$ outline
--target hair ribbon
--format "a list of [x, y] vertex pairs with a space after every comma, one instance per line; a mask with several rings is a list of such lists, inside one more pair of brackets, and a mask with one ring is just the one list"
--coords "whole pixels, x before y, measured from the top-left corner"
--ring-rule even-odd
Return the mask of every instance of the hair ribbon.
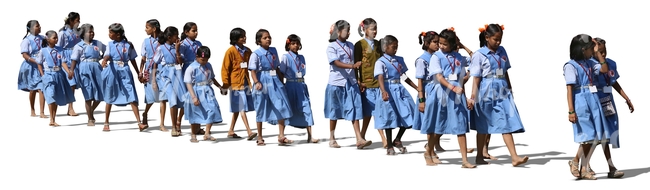
[[335, 26], [335, 24], [332, 24], [330, 28], [329, 33], [332, 34], [334, 30]]
[[205, 58], [205, 52], [202, 52], [201, 57], [204, 58]]
[[422, 32], [421, 35], [421, 36], [425, 37], [427, 33], [426, 32]]
[[455, 28], [454, 27], [450, 27], [449, 29], [448, 27], [448, 30], [455, 31]]
[[286, 40], [286, 44], [289, 44], [290, 43], [290, 39], [287, 38]]

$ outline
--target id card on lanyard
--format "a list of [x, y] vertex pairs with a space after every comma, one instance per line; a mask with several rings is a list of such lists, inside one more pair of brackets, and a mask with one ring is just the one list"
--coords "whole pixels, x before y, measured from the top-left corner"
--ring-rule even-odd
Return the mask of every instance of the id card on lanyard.
[[276, 76], [277, 74], [274, 66], [273, 61], [275, 61], [275, 55], [274, 55], [270, 52], [267, 51], [267, 54], [271, 54], [272, 57], [273, 58], [269, 60], [268, 56], [269, 55], [264, 55], [264, 56], [267, 60], [268, 61], [269, 61], [270, 67], [271, 67], [269, 72], [270, 74], [270, 76]]
[[294, 63], [296, 69], [295, 76], [297, 78], [303, 78], [303, 73], [302, 75], [301, 68], [302, 64], [300, 62], [299, 56], [294, 57], [291, 53], [287, 53], [291, 56]]
[[[586, 69], [583, 64], [583, 63], [578, 62], [581, 67], [587, 76], [589, 81], [589, 88], [591, 93], [596, 93], [598, 91], [596, 86], [594, 85], [593, 84], [592, 74], [591, 71], [591, 66], [590, 69]], [[585, 63], [586, 65], [586, 62]]]
[[504, 71], [502, 67], [501, 66], [501, 59], [499, 59], [495, 56], [493, 55], [495, 54], [497, 53], [495, 53], [491, 55], [493, 59], [495, 59], [496, 62], [497, 60], [497, 65], [496, 74], [499, 78], [500, 77], [504, 75]]
[[52, 58], [52, 63], [48, 64], [49, 67], [52, 68], [58, 67], [60, 65], [59, 62], [61, 58], [61, 56], [58, 51], [55, 50], [57, 49], [51, 49], [49, 55], [50, 53], [51, 60]]
[[[400, 77], [400, 80], [405, 80], [407, 79], [406, 75], [402, 73], [402, 67], [401, 63], [400, 63], [394, 59], [389, 59], [388, 57], [384, 56], [385, 59], [388, 60], [393, 67], [394, 68], [395, 68], [397, 72]], [[397, 62], [398, 65], [396, 67], [394, 63], [395, 62]]]
[[458, 80], [458, 76], [455, 71], [456, 66], [460, 66], [460, 62], [457, 60], [455, 56], [453, 56], [454, 60], [453, 62], [450, 60], [448, 56], [446, 58], [448, 61], [450, 66], [451, 72], [448, 76], [448, 80], [452, 81], [456, 81]]

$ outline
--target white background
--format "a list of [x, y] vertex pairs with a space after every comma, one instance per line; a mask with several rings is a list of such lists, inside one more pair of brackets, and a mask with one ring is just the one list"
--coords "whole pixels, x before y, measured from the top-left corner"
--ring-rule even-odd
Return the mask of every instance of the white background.
[[[366, 189], [409, 187], [435, 188], [462, 184], [465, 189], [484, 184], [486, 188], [521, 188], [534, 182], [536, 186], [608, 188], [620, 183], [606, 179], [607, 165], [599, 147], [591, 164], [601, 179], [597, 181], [574, 181], [567, 166], [567, 160], [574, 155], [578, 145], [573, 142], [571, 126], [567, 119], [566, 95], [562, 67], [569, 57], [569, 42], [574, 35], [584, 33], [607, 40], [608, 56], [619, 63], [618, 69], [622, 77], [619, 81], [638, 109], [630, 115], [621, 96], [615, 96], [619, 111], [622, 149], [613, 150], [614, 163], [627, 175], [621, 182], [631, 185], [647, 179], [650, 166], [638, 153], [645, 153], [647, 142], [643, 140], [650, 130], [642, 122], [648, 115], [643, 73], [649, 69], [647, 60], [641, 58], [649, 41], [647, 37], [647, 25], [640, 21], [650, 17], [641, 1], [447, 1], [348, 1], [342, 0], [320, 1], [249, 1], [227, 4], [220, 1], [124, 1], [93, 2], [71, 1], [25, 1], [3, 6], [2, 15], [5, 26], [1, 33], [6, 39], [1, 51], [4, 62], [2, 89], [6, 89], [2, 129], [0, 183], [4, 189], [101, 189], [208, 188], [239, 187], [247, 189], [349, 188], [356, 187]], [[225, 138], [231, 116], [227, 96], [218, 96], [225, 124], [213, 127], [213, 134], [221, 142], [190, 144], [187, 121], [183, 122], [184, 136], [176, 138], [157, 130], [159, 106], [155, 104], [149, 114], [151, 127], [148, 132], [138, 132], [130, 107], [113, 108], [111, 133], [102, 132], [104, 103], [97, 109], [97, 127], [87, 127], [82, 93], [77, 90], [75, 108], [81, 115], [77, 117], [64, 116], [68, 107], [59, 107], [58, 128], [48, 127], [48, 119], [29, 118], [28, 93], [16, 90], [17, 72], [20, 66], [19, 46], [28, 20], [35, 19], [40, 21], [42, 32], [62, 28], [64, 18], [71, 10], [81, 14], [81, 22], [94, 24], [97, 40], [108, 43], [107, 27], [112, 23], [119, 22], [125, 26], [127, 36], [139, 51], [142, 40], [146, 38], [145, 21], [154, 18], [160, 21], [163, 29], [170, 25], [181, 29], [185, 21], [197, 22], [199, 31], [198, 40], [211, 48], [214, 68], [219, 72], [224, 51], [229, 47], [229, 33], [232, 28], [241, 27], [247, 31], [247, 47], [257, 49], [254, 40], [255, 33], [259, 28], [269, 29], [274, 44], [283, 55], [283, 42], [289, 34], [295, 33], [301, 37], [308, 70], [306, 77], [309, 86], [316, 123], [313, 135], [324, 140], [329, 136], [328, 123], [323, 116], [323, 104], [328, 66], [325, 52], [330, 25], [341, 18], [352, 24], [351, 42], [358, 42], [357, 26], [364, 18], [371, 17], [378, 21], [378, 38], [390, 34], [398, 37], [400, 48], [397, 54], [404, 57], [410, 68], [408, 75], [414, 77], [414, 60], [422, 53], [416, 37], [420, 32], [455, 27], [462, 42], [473, 50], [478, 50], [478, 28], [489, 23], [505, 24], [505, 30], [502, 44], [508, 51], [512, 65], [510, 73], [517, 105], [527, 132], [514, 136], [519, 154], [530, 156], [529, 165], [513, 169], [500, 135], [493, 135], [491, 154], [502, 159], [494, 164], [470, 170], [460, 168], [459, 155], [456, 151], [439, 154], [446, 164], [426, 168], [422, 155], [425, 136], [409, 129], [403, 139], [412, 153], [393, 157], [386, 156], [377, 132], [371, 127], [366, 138], [375, 142], [369, 151], [344, 146], [354, 145], [354, 134], [349, 122], [340, 121], [337, 133], [342, 149], [328, 149], [327, 141], [317, 144], [299, 144], [292, 147], [276, 147], [277, 127], [264, 124], [267, 147], [256, 147], [254, 141], [232, 141]], [[456, 137], [445, 135], [441, 146], [449, 150], [458, 150]], [[303, 129], [288, 128], [289, 139], [306, 140]], [[141, 110], [144, 109], [142, 84], [137, 84]], [[475, 131], [468, 135], [468, 145], [475, 148]], [[241, 120], [235, 125], [239, 135], [246, 136]], [[249, 112], [249, 121], [254, 130], [254, 112]], [[170, 128], [171, 122], [167, 115], [165, 124]], [[469, 159], [473, 163], [474, 153]]]

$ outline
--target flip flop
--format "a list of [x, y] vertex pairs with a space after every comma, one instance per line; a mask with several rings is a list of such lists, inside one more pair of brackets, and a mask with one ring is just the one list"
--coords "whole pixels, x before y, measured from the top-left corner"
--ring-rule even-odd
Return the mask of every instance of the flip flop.
[[226, 137], [231, 138], [237, 138], [235, 139], [243, 138], [239, 136], [235, 133], [231, 134], [230, 134]]
[[[249, 141], [253, 140], [256, 136], [257, 137], [258, 134], [253, 132], [253, 133], [250, 134], [247, 139]], [[235, 138], [230, 136], [230, 135], [227, 137], [231, 138]], [[236, 135], [235, 133], [234, 135]]]

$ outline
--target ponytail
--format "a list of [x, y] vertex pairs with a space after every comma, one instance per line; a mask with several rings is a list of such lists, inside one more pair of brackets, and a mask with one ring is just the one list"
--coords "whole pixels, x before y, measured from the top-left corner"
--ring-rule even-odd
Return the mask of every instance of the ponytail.
[[486, 38], [488, 37], [496, 34], [503, 31], [505, 29], [503, 25], [493, 24], [485, 24], [484, 27], [478, 29], [480, 33], [479, 36], [480, 47], [483, 47], [487, 45], [487, 41]]
[[158, 39], [157, 39], [159, 44], [161, 44], [161, 45], [166, 43], [168, 39], [168, 36], [163, 32], [162, 32], [158, 34]]
[[367, 35], [365, 35], [365, 31], [366, 27], [369, 27], [374, 24], [375, 25], [377, 25], [377, 22], [372, 18], [367, 18], [360, 22], [360, 23], [358, 27], [358, 32], [361, 38], [362, 36], [362, 38]]
[[181, 33], [180, 41], [182, 41], [186, 39], [187, 37], [187, 36], [184, 31], [183, 33]]
[[359, 24], [358, 29], [358, 34], [361, 35], [359, 36], [363, 38], [364, 36], [365, 31], [363, 30], [365, 30], [363, 21]]
[[419, 43], [420, 45], [424, 45], [423, 42], [423, 38], [426, 34], [426, 32], [421, 32], [418, 36]]
[[487, 45], [486, 34], [486, 33], [487, 32], [483, 31], [479, 33], [479, 43], [481, 48]]

